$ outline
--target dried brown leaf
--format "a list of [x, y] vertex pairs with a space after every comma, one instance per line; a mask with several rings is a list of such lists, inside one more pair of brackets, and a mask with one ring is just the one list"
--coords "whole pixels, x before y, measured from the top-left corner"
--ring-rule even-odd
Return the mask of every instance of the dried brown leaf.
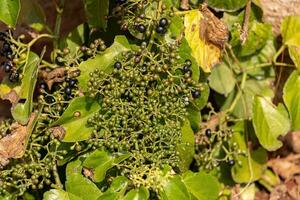
[[35, 112], [31, 116], [27, 125], [22, 125], [16, 122], [11, 125], [11, 133], [0, 140], [0, 167], [2, 167], [8, 164], [10, 158], [20, 158], [24, 155], [26, 148], [26, 143], [30, 133], [30, 130], [36, 116]]
[[272, 168], [274, 172], [284, 179], [288, 179], [292, 177], [297, 174], [300, 174], [300, 155], [298, 154], [294, 155], [290, 155], [284, 158], [280, 158], [272, 159], [268, 161], [268, 166]]
[[65, 132], [65, 129], [61, 126], [55, 126], [57, 127], [50, 128], [51, 134], [56, 138], [60, 140], [62, 140], [64, 138], [66, 130]]
[[54, 70], [50, 71], [40, 71], [39, 73], [39, 77], [43, 79], [47, 85], [50, 90], [51, 90], [53, 84], [59, 82], [63, 82], [65, 80], [66, 70], [66, 69], [61, 67], [59, 68], [55, 68]]

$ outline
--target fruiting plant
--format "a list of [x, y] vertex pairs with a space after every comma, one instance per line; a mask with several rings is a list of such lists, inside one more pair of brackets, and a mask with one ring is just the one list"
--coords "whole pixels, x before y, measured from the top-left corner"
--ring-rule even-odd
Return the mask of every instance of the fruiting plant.
[[[63, 11], [71, 2], [53, 0], [57, 13], [56, 22], [52, 31], [44, 19], [28, 19], [26, 15], [38, 17], [43, 10], [37, 1], [2, 0], [9, 10], [7, 15], [0, 7], [0, 20], [8, 25], [6, 30], [0, 32], [1, 59], [0, 76], [0, 99], [10, 103], [9, 115], [0, 120], [0, 199], [88, 200], [153, 199], [187, 200], [192, 199], [207, 200], [226, 199], [245, 194], [253, 194], [258, 187], [271, 191], [278, 181], [277, 175], [267, 167], [268, 151], [275, 151], [283, 145], [278, 137], [299, 129], [299, 120], [298, 110], [300, 99], [294, 87], [299, 88], [299, 53], [298, 34], [295, 27], [300, 27], [300, 17], [286, 17], [282, 23], [282, 43], [279, 47], [275, 45], [275, 36], [269, 31], [272, 26], [261, 21], [261, 9], [255, 1], [223, 1], [209, 0], [202, 3], [197, 1], [153, 0], [83, 0], [83, 7], [87, 20], [65, 36], [61, 35]], [[275, 69], [295, 69], [279, 92], [279, 80]], [[292, 64], [278, 58], [288, 49]], [[21, 34], [18, 22], [31, 28]], [[234, 193], [233, 187], [240, 183], [240, 191]], [[45, 39], [52, 44], [44, 46]], [[33, 48], [42, 44], [42, 49]]]

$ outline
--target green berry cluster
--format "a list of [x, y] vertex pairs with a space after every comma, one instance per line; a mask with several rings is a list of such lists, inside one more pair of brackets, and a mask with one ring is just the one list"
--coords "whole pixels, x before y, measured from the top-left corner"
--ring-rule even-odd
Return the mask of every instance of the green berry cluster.
[[11, 128], [11, 121], [13, 120], [8, 119], [0, 121], [0, 139], [4, 137], [10, 132]]
[[196, 98], [200, 97], [201, 84], [196, 83], [191, 77], [192, 73], [190, 69], [186, 71], [182, 69], [191, 65], [191, 60], [181, 62], [177, 52], [178, 46], [174, 45], [164, 45], [160, 46], [161, 51], [157, 53], [152, 52], [146, 48], [146, 44], [142, 44], [140, 50], [126, 53], [122, 58], [115, 62], [113, 73], [106, 73], [100, 70], [96, 70], [90, 74], [90, 79], [88, 84], [90, 97], [100, 97], [102, 106], [101, 110], [88, 120], [88, 124], [94, 128], [94, 139], [99, 147], [104, 147], [112, 152], [131, 152], [131, 158], [122, 163], [122, 167], [123, 173], [127, 174], [129, 178], [134, 176], [130, 174], [138, 168], [149, 166], [149, 168], [159, 168], [166, 164], [178, 169], [179, 159], [177, 149], [177, 145], [181, 143], [181, 125], [187, 115], [186, 107]]

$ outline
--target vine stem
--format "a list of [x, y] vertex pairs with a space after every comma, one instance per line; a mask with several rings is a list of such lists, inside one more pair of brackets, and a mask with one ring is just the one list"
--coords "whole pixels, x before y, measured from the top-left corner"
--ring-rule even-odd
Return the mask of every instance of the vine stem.
[[247, 73], [245, 72], [243, 72], [242, 80], [240, 85], [240, 89], [237, 94], [230, 107], [227, 111], [229, 113], [231, 113], [235, 107], [238, 101], [242, 95], [244, 87], [245, 87], [245, 85], [247, 78]]
[[55, 24], [54, 33], [55, 39], [54, 44], [54, 48], [57, 48], [58, 46], [60, 33], [61, 27], [62, 15], [64, 7], [65, 1], [66, 0], [61, 0], [60, 5], [56, 5], [56, 9], [57, 13]]
[[55, 181], [56, 185], [61, 189], [63, 188], [63, 186], [60, 179], [57, 169], [57, 165], [55, 164], [53, 167], [53, 174]]

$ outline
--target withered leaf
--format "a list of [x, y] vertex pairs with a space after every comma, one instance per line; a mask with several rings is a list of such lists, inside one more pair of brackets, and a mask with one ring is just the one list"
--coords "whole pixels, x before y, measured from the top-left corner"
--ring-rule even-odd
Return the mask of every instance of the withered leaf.
[[26, 149], [27, 141], [30, 135], [31, 129], [34, 122], [37, 114], [35, 113], [34, 112], [31, 116], [27, 125], [22, 125], [16, 122], [11, 125], [11, 133], [0, 140], [0, 167], [2, 167], [8, 164], [10, 158], [21, 158], [24, 154]]
[[225, 23], [216, 17], [208, 8], [206, 4], [204, 4], [198, 9], [202, 12], [203, 17], [200, 22], [200, 37], [209, 43], [211, 43], [221, 48], [224, 48], [225, 43], [228, 41], [229, 37], [229, 31]]
[[50, 128], [51, 134], [56, 138], [60, 140], [62, 140], [64, 138], [66, 130], [65, 132], [65, 129], [61, 126], [55, 126], [57, 127]]
[[59, 82], [63, 82], [65, 78], [66, 73], [66, 69], [61, 67], [57, 68], [53, 69], [55, 70], [50, 71], [46, 71], [44, 70], [39, 72], [39, 77], [43, 79], [47, 85], [50, 90], [51, 90], [53, 84]]

